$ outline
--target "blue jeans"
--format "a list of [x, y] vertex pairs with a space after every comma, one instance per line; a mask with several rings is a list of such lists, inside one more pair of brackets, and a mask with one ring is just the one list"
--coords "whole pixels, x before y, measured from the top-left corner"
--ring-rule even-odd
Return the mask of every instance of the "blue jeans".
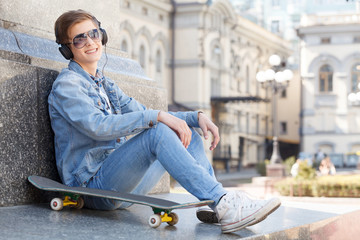
[[[96, 174], [89, 182], [87, 187], [111, 190], [123, 192], [129, 192], [137, 194], [147, 194], [158, 182], [166, 171], [189, 192], [200, 200], [214, 200], [213, 208], [217, 204], [219, 200], [226, 192], [222, 185], [216, 179], [214, 175], [214, 171], [206, 156], [200, 135], [192, 128], [192, 139], [188, 149], [185, 148], [174, 131], [164, 124], [159, 123], [157, 127], [146, 130], [127, 141], [107, 157], [99, 170]], [[85, 197], [85, 205], [90, 208], [105, 210], [110, 210], [127, 207], [131, 204], [101, 198]]]

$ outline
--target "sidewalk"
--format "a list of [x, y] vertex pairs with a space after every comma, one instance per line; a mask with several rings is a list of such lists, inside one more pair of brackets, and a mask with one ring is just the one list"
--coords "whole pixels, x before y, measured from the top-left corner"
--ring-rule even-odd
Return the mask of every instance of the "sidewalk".
[[[280, 197], [282, 201], [281, 207], [260, 223], [231, 234], [222, 234], [220, 226], [212, 224], [205, 224], [196, 219], [196, 208], [178, 210], [174, 211], [179, 215], [179, 223], [172, 227], [164, 223], [156, 229], [149, 227], [148, 219], [152, 212], [150, 207], [139, 205], [134, 205], [125, 210], [107, 211], [101, 211], [85, 209], [80, 210], [67, 208], [61, 211], [52, 211], [47, 204], [42, 204], [7, 207], [0, 207], [0, 239], [28, 240], [37, 239], [107, 239], [199, 239], [213, 240], [222, 239], [248, 239], [255, 240], [275, 239], [279, 240], [288, 239], [328, 239], [333, 236], [337, 239], [356, 239], [360, 234], [360, 230], [357, 226], [360, 221], [360, 200], [343, 198], [302, 198]], [[254, 169], [242, 169], [240, 173], [219, 174], [218, 179], [223, 182], [225, 186], [230, 182], [232, 188], [241, 189], [257, 197], [270, 197], [270, 193], [264, 195], [264, 187], [258, 184], [243, 183], [254, 177], [259, 177]], [[197, 200], [178, 186], [174, 191], [183, 191], [183, 194], [175, 193], [157, 194], [153, 196], [183, 203]], [[261, 193], [258, 196], [252, 193]]]
[[[225, 188], [230, 189], [237, 189], [242, 190], [254, 197], [259, 198], [267, 198], [275, 196], [280, 198], [282, 202], [282, 206], [318, 211], [337, 214], [343, 214], [358, 210], [360, 210], [360, 198], [334, 198], [318, 197], [320, 198], [312, 197], [291, 197], [281, 196], [269, 186], [266, 186], [265, 179], [267, 177], [261, 177], [254, 168], [243, 168], [240, 172], [220, 173], [217, 176], [218, 180], [222, 183]], [[360, 174], [360, 171], [355, 169], [348, 169], [345, 168], [337, 170], [337, 174], [349, 174], [353, 173]]]
[[[360, 198], [347, 198], [305, 197], [294, 197], [282, 196], [267, 183], [268, 181], [266, 177], [261, 177], [257, 172], [255, 168], [243, 168], [240, 172], [234, 171], [229, 173], [223, 172], [224, 173], [218, 172], [216, 176], [226, 189], [233, 190], [240, 190], [244, 191], [254, 198], [259, 198], [264, 199], [274, 197], [280, 197], [282, 204], [282, 206], [323, 212], [337, 214], [343, 214], [355, 211], [360, 209]], [[355, 169], [339, 169], [337, 174], [341, 174], [360, 173], [360, 171]], [[176, 187], [170, 191], [173, 193], [186, 193], [188, 192], [179, 185], [176, 185]]]

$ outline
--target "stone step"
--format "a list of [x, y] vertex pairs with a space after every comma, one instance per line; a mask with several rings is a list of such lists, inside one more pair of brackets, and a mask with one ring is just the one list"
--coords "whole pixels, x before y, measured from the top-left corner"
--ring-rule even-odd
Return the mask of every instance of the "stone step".
[[[292, 207], [282, 206], [261, 223], [255, 225], [230, 234], [222, 234], [219, 225], [205, 224], [198, 221], [195, 215], [196, 208], [175, 211], [179, 216], [179, 223], [173, 227], [163, 223], [159, 228], [153, 229], [148, 226], [148, 217], [152, 214], [152, 210], [145, 206], [135, 205], [125, 210], [107, 211], [65, 209], [59, 212], [52, 211], [48, 205], [41, 204], [0, 208], [0, 227], [1, 237], [5, 239], [66, 239], [205, 239], [209, 240], [216, 239], [284, 239], [355, 239], [360, 233], [360, 228], [358, 224], [360, 220], [360, 211], [356, 211], [345, 214], [338, 214]], [[159, 194], [154, 196], [180, 202], [196, 201], [194, 197], [188, 194], [171, 194]]]

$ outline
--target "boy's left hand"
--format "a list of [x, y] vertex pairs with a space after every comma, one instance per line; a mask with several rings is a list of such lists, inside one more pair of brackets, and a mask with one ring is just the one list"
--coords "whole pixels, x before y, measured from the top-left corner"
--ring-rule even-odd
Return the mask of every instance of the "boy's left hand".
[[210, 149], [211, 150], [215, 149], [217, 145], [220, 140], [219, 132], [218, 128], [205, 114], [201, 112], [198, 116], [199, 116], [198, 118], [199, 126], [203, 132], [205, 139], [207, 140], [209, 137], [208, 131], [210, 131], [211, 132], [213, 136], [213, 140], [211, 144]]

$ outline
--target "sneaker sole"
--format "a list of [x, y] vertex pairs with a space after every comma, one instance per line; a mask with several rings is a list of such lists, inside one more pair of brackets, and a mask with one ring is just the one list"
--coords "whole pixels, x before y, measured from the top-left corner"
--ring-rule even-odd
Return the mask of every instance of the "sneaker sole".
[[196, 212], [197, 219], [205, 223], [216, 224], [220, 223], [219, 222], [215, 212], [212, 211], [200, 210]]
[[241, 221], [225, 225], [222, 225], [222, 232], [225, 233], [229, 233], [237, 231], [242, 229], [248, 226], [251, 226], [258, 223], [262, 221], [269, 215], [275, 211], [281, 204], [280, 200], [276, 198], [274, 198], [267, 204], [252, 215]]

